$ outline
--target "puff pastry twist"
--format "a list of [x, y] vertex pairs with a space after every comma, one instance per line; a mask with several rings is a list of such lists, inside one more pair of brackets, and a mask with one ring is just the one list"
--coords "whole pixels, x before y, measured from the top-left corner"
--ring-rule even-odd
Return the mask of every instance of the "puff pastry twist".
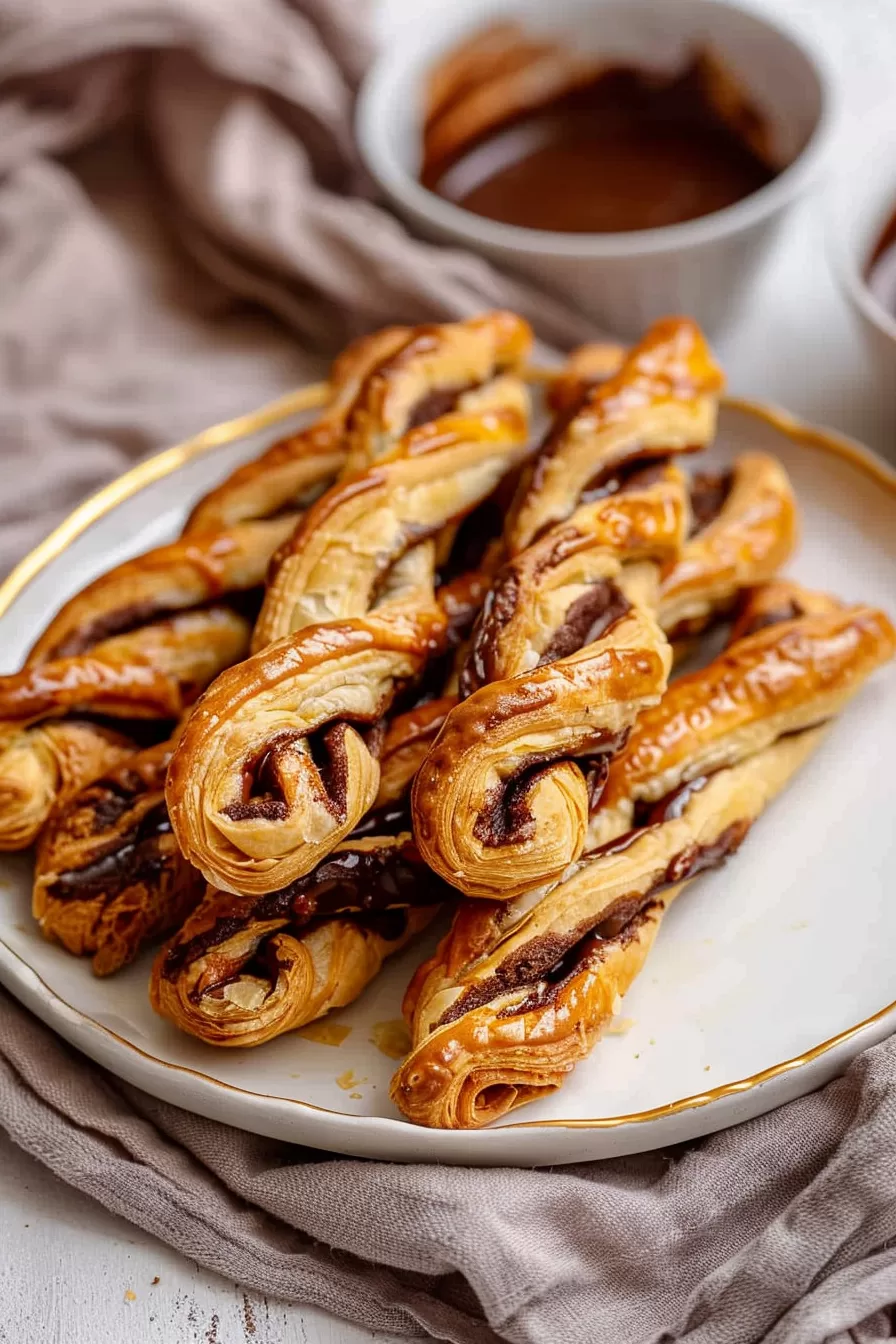
[[380, 756], [380, 785], [375, 805], [355, 830], [308, 874], [281, 890], [250, 899], [213, 889], [156, 959], [149, 991], [154, 1008], [182, 1029], [213, 1045], [252, 1046], [307, 1023], [352, 1001], [379, 971], [384, 959], [402, 948], [432, 917], [447, 891], [422, 861], [411, 839], [407, 798], [408, 784], [454, 699], [438, 698], [396, 717], [388, 727]]
[[[97, 579], [64, 605], [32, 648], [22, 673], [0, 680], [0, 849], [18, 849], [32, 843], [55, 803], [64, 803], [90, 781], [121, 762], [133, 747], [101, 726], [77, 721], [23, 728], [23, 722], [78, 707], [124, 716], [173, 715], [221, 669], [244, 654], [249, 625], [233, 613], [205, 611], [188, 620], [186, 613], [225, 596], [261, 586], [273, 551], [291, 533], [300, 510], [330, 484], [345, 462], [344, 421], [365, 374], [410, 334], [399, 327], [356, 342], [335, 363], [331, 372], [332, 402], [318, 423], [272, 446], [257, 459], [240, 467], [195, 506], [180, 540], [125, 562]], [[185, 638], [178, 675], [169, 676], [177, 655], [171, 644]], [[152, 675], [155, 658], [162, 659], [156, 678]], [[196, 655], [195, 667], [188, 666], [189, 650]], [[171, 623], [173, 615], [183, 613], [184, 621]]]
[[896, 647], [896, 633], [883, 613], [862, 605], [849, 607], [790, 585], [778, 584], [755, 593], [727, 651], [702, 670], [672, 683], [660, 705], [647, 711], [609, 772], [596, 838], [604, 840], [569, 867], [560, 880], [506, 903], [464, 901], [436, 954], [419, 969], [406, 995], [405, 1011], [412, 1028], [413, 1050], [394, 1078], [392, 1094], [397, 1106], [415, 1123], [447, 1127], [477, 1127], [557, 1088], [577, 1061], [589, 1051], [643, 963], [666, 907], [689, 878], [721, 862], [740, 845], [753, 822], [816, 746], [825, 724]]
[[[373, 460], [361, 472], [348, 475], [312, 507], [274, 559], [252, 657], [216, 682], [191, 717], [172, 760], [167, 793], [172, 823], [184, 852], [214, 886], [241, 894], [265, 894], [307, 875], [361, 819], [376, 795], [380, 768], [363, 732], [386, 712], [400, 686], [419, 677], [428, 659], [445, 643], [448, 622], [434, 595], [436, 548], [444, 533], [482, 502], [527, 453], [526, 393], [520, 380], [501, 371], [528, 348], [525, 323], [501, 314], [444, 328], [425, 329], [370, 375], [358, 394], [348, 425], [356, 451]], [[476, 401], [409, 429], [431, 390]], [[454, 356], [469, 343], [472, 353], [460, 371]], [[497, 340], [507, 326], [515, 335], [512, 343]], [[472, 375], [483, 379], [477, 388], [467, 386]]]
[[[619, 749], [639, 712], [663, 695], [672, 653], [654, 615], [658, 602], [656, 562], [672, 562], [683, 547], [690, 521], [684, 476], [666, 457], [700, 447], [711, 439], [722, 378], [696, 326], [677, 319], [656, 324], [609, 381], [586, 390], [551, 432], [534, 465], [528, 468], [504, 533], [511, 558], [497, 576], [474, 635], [470, 658], [461, 678], [462, 703], [451, 713], [414, 785], [415, 834], [429, 865], [468, 895], [509, 897], [559, 874], [583, 849], [590, 808], [588, 778], [598, 761]], [[573, 758], [586, 758], [584, 771]]]
[[183, 857], [172, 834], [164, 798], [164, 779], [174, 744], [169, 741], [130, 755], [119, 767], [85, 788], [66, 805], [57, 808], [40, 835], [37, 847], [32, 910], [44, 935], [78, 956], [91, 956], [95, 975], [109, 975], [133, 960], [145, 942], [175, 930], [206, 891], [203, 879]]

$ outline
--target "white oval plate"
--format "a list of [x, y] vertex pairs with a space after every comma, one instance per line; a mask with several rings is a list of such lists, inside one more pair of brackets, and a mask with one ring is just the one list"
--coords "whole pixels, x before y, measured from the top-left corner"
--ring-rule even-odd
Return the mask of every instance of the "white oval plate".
[[[889, 781], [896, 749], [896, 666], [864, 688], [809, 765], [754, 829], [735, 861], [719, 873], [704, 876], [672, 907], [644, 971], [625, 1000], [621, 1019], [557, 1094], [513, 1114], [487, 1132], [424, 1131], [405, 1122], [388, 1100], [389, 1080], [395, 1065], [373, 1042], [376, 1026], [399, 1019], [401, 994], [416, 963], [434, 944], [434, 933], [391, 962], [357, 1003], [326, 1022], [345, 1037], [338, 1046], [291, 1035], [251, 1051], [213, 1049], [184, 1036], [152, 1013], [146, 995], [149, 954], [115, 978], [96, 981], [85, 964], [42, 940], [29, 916], [30, 858], [0, 855], [0, 981], [66, 1039], [122, 1078], [172, 1103], [252, 1131], [344, 1153], [406, 1161], [432, 1160], [480, 1164], [557, 1164], [646, 1150], [721, 1129], [807, 1092], [836, 1075], [856, 1053], [896, 1029], [896, 978], [891, 951], [896, 939], [896, 853]], [[59, 603], [111, 564], [174, 536], [191, 502], [274, 436], [301, 423], [295, 408], [314, 403], [317, 389], [308, 389], [278, 406], [214, 430], [137, 468], [83, 506], [0, 587], [0, 671], [13, 670]], [[743, 449], [767, 449], [781, 457], [797, 489], [804, 520], [804, 539], [790, 572], [806, 583], [845, 596], [896, 607], [896, 472], [855, 444], [741, 402], [726, 405], [712, 458], [724, 462]]]

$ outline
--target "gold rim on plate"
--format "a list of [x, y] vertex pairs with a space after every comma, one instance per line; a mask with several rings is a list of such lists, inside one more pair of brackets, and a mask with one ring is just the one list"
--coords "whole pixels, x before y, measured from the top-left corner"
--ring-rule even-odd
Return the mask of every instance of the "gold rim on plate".
[[[141, 462], [84, 501], [12, 570], [0, 587], [0, 619], [35, 576], [93, 523], [148, 485], [172, 473], [193, 458], [275, 424], [291, 415], [323, 406], [329, 394], [326, 381], [304, 386], [252, 412], [209, 428], [183, 442]], [[704, 1107], [725, 1097], [742, 1094], [814, 1061], [882, 1020], [896, 1009], [896, 1000], [869, 1017], [800, 1054], [746, 1077], [648, 1110], [603, 1118], [518, 1121], [470, 1135], [528, 1128], [611, 1129], [663, 1119], [688, 1110]], [[888, 492], [896, 497], [896, 470], [865, 447], [833, 431], [814, 428], [785, 411], [743, 399], [724, 397], [723, 406], [762, 419], [797, 443], [847, 461]], [[66, 1001], [20, 955], [0, 938], [0, 944], [56, 1002], [61, 1004], [83, 1022], [139, 1056], [167, 1070], [184, 1073], [223, 1090], [256, 1099], [280, 1102], [359, 1123], [369, 1123], [371, 1119], [404, 1125], [408, 1122], [383, 1117], [369, 1117], [322, 1107], [308, 1101], [243, 1089], [194, 1069], [167, 1061], [147, 1052]], [[531, 369], [528, 376], [533, 383], [549, 381], [551, 370]]]

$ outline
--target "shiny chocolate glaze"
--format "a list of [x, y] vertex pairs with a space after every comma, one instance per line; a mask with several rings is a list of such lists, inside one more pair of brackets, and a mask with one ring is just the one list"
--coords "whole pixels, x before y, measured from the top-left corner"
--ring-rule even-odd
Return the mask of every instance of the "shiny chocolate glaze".
[[342, 915], [362, 922], [370, 917], [391, 914], [393, 909], [435, 905], [456, 893], [427, 868], [409, 837], [403, 844], [361, 849], [346, 843], [323, 860], [313, 871], [283, 888], [246, 903], [238, 914], [220, 916], [207, 928], [187, 940], [171, 943], [163, 963], [163, 976], [174, 979], [184, 967], [253, 925], [278, 920], [289, 931], [304, 931], [313, 920]]
[[47, 895], [54, 900], [65, 901], [91, 899], [140, 883], [151, 884], [156, 882], [167, 863], [180, 860], [176, 845], [162, 850], [159, 841], [172, 833], [165, 800], [160, 800], [149, 808], [130, 830], [115, 836], [105, 845], [101, 846], [95, 857], [81, 868], [61, 871], [47, 889]]

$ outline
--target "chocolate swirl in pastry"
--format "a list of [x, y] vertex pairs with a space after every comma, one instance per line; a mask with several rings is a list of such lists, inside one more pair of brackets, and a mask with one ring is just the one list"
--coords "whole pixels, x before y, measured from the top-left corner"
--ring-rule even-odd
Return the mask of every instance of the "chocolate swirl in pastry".
[[531, 329], [524, 319], [507, 311], [495, 311], [462, 322], [417, 327], [406, 334], [406, 339], [370, 370], [354, 401], [347, 423], [346, 439], [349, 452], [345, 473], [352, 475], [393, 451], [407, 431], [453, 411], [474, 414], [518, 396], [518, 375], [530, 354], [533, 340]]
[[329, 373], [330, 400], [321, 415], [310, 425], [273, 444], [257, 458], [236, 468], [221, 484], [208, 493], [193, 508], [184, 530], [184, 535], [225, 530], [249, 520], [265, 519], [306, 508], [333, 482], [346, 465], [346, 419], [367, 375], [409, 340], [411, 329], [393, 326], [357, 339], [336, 358]]
[[591, 1049], [645, 961], [665, 908], [692, 876], [720, 864], [739, 847], [754, 821], [814, 748], [824, 730], [816, 729], [782, 740], [740, 764], [719, 771], [680, 807], [674, 805], [628, 836], [583, 857], [545, 896], [503, 904], [465, 901], [435, 956], [419, 970], [406, 996], [405, 1009], [412, 1028], [413, 1049], [393, 1079], [392, 1098], [413, 1123], [446, 1128], [477, 1128], [557, 1089], [574, 1065]]
[[262, 588], [273, 551], [292, 533], [298, 514], [292, 514], [269, 521], [249, 522], [218, 532], [190, 535], [132, 559], [96, 579], [66, 603], [33, 646], [25, 665], [31, 668], [57, 659], [79, 656], [116, 635], [128, 633], [176, 613], [200, 607], [233, 594]]
[[451, 894], [423, 863], [410, 837], [407, 786], [453, 700], [432, 701], [395, 718], [387, 729], [380, 758], [381, 782], [375, 806], [348, 837], [309, 873], [283, 889], [250, 899], [210, 888], [207, 897], [155, 961], [149, 991], [154, 1008], [184, 1030], [213, 1045], [252, 1046], [316, 1019], [331, 1009], [351, 1003], [378, 972], [385, 958], [403, 947], [432, 917], [439, 902]]
[[24, 849], [33, 842], [55, 804], [63, 805], [88, 781], [115, 767], [133, 752], [133, 743], [120, 733], [92, 722], [73, 718], [23, 728], [14, 724], [0, 725], [0, 852]]
[[[697, 447], [712, 434], [720, 376], [694, 324], [670, 320], [656, 325], [629, 355], [616, 377], [584, 393], [576, 409], [552, 431], [515, 505], [505, 535], [512, 549], [515, 537], [527, 540], [498, 574], [475, 631], [471, 653], [460, 679], [464, 700], [449, 717], [413, 788], [415, 835], [429, 865], [468, 895], [507, 898], [560, 874], [583, 850], [590, 809], [588, 775], [571, 757], [591, 760], [617, 752], [639, 712], [663, 695], [672, 653], [653, 615], [658, 599], [656, 562], [669, 561], [682, 549], [690, 519], [683, 476], [674, 464], [644, 461]], [[566, 519], [544, 530], [543, 506]], [[564, 471], [578, 483], [568, 490]]]
[[602, 839], [566, 870], [559, 882], [533, 890], [508, 903], [463, 901], [450, 931], [434, 956], [417, 973], [405, 999], [415, 1048], [394, 1079], [393, 1098], [408, 1117], [420, 1124], [461, 1127], [482, 1125], [558, 1087], [575, 1062], [588, 1052], [644, 960], [664, 910], [685, 880], [720, 862], [739, 846], [753, 821], [813, 749], [827, 721], [896, 648], [896, 633], [884, 615], [867, 607], [847, 607], [789, 585], [777, 584], [752, 596], [730, 648], [704, 670], [671, 685], [663, 701], [640, 720], [625, 749], [610, 766], [594, 838]]
[[454, 412], [409, 431], [390, 455], [332, 489], [310, 509], [274, 559], [263, 606], [252, 639], [256, 651], [277, 639], [317, 623], [365, 614], [372, 609], [393, 566], [410, 548], [438, 535], [449, 521], [461, 519], [492, 493], [502, 478], [525, 454], [528, 400], [522, 383], [501, 387], [499, 403], [477, 415]]
[[797, 506], [788, 477], [780, 464], [772, 457], [759, 453], [740, 454], [729, 471], [696, 474], [691, 483], [692, 533], [680, 554], [666, 563], [661, 574], [659, 619], [670, 640], [701, 632], [719, 614], [730, 610], [740, 590], [769, 581], [793, 552], [798, 538]]
[[633, 825], [638, 811], [689, 781], [758, 752], [784, 734], [795, 733], [833, 718], [872, 671], [894, 653], [894, 631], [886, 615], [866, 605], [846, 605], [827, 595], [811, 592], [792, 582], [776, 581], [748, 593], [726, 651], [706, 667], [673, 681], [660, 705], [646, 710], [635, 725], [624, 752], [610, 764], [599, 807], [590, 820], [589, 845], [600, 844]]
[[62, 717], [90, 712], [130, 721], [147, 718], [176, 719], [220, 671], [245, 655], [250, 635], [249, 621], [227, 606], [212, 605], [101, 641], [86, 653], [26, 666], [21, 672], [0, 677], [0, 850], [23, 848], [33, 841], [57, 800], [61, 801], [116, 764], [134, 746], [119, 735], [93, 722], [70, 722]]
[[85, 653], [26, 666], [23, 670], [0, 678], [0, 722], [32, 723], [72, 711], [89, 711], [126, 719], [145, 718], [176, 719], [216, 675], [245, 655], [250, 633], [249, 621], [228, 606], [214, 605], [187, 612], [99, 642]]
[[376, 795], [380, 770], [359, 729], [380, 719], [403, 683], [415, 679], [446, 636], [446, 620], [433, 595], [436, 534], [474, 509], [526, 455], [526, 419], [515, 404], [479, 414], [455, 412], [407, 432], [393, 452], [335, 488], [316, 503], [274, 563], [270, 591], [259, 623], [264, 637], [283, 635], [212, 686], [186, 727], [169, 771], [168, 797], [173, 826], [183, 850], [214, 886], [245, 894], [263, 894], [305, 876], [358, 823]]
[[171, 830], [164, 798], [164, 780], [173, 745], [169, 741], [130, 755], [121, 765], [81, 791], [65, 806], [58, 806], [41, 833], [37, 849], [32, 911], [44, 935], [77, 956], [91, 956], [95, 975], [109, 975], [132, 961], [146, 941], [168, 933], [178, 926], [203, 896], [206, 883], [182, 856]]
[[[261, 586], [272, 552], [291, 533], [300, 509], [329, 485], [346, 460], [341, 438], [346, 412], [365, 372], [406, 337], [404, 328], [356, 343], [333, 365], [333, 403], [319, 424], [275, 445], [254, 462], [242, 466], [197, 505], [180, 540], [124, 563], [94, 581], [62, 607], [33, 647], [22, 672], [0, 680], [1, 714], [13, 721], [0, 724], [0, 848], [20, 849], [33, 841], [55, 801], [63, 801], [113, 765], [129, 747], [101, 726], [89, 723], [65, 723], [22, 729], [21, 722], [80, 703], [102, 713], [175, 715], [220, 669], [244, 654], [247, 626], [240, 616], [206, 605], [225, 596]], [[181, 663], [170, 643], [184, 635]], [[161, 657], [158, 675], [154, 677], [152, 660]], [[116, 709], [113, 696], [119, 691], [123, 703]], [[128, 676], [127, 661], [134, 657], [132, 676]], [[179, 622], [166, 619], [184, 612]], [[109, 752], [111, 740], [121, 748]]]
[[688, 319], [668, 318], [655, 323], [638, 344], [629, 350], [617, 373], [597, 385], [588, 386], [558, 419], [535, 460], [525, 472], [504, 533], [510, 556], [516, 555], [549, 527], [566, 520], [580, 505], [612, 489], [618, 468], [632, 469], [635, 463], [663, 459], [673, 453], [696, 451], [711, 441], [715, 430], [718, 397], [725, 381], [698, 327]]

